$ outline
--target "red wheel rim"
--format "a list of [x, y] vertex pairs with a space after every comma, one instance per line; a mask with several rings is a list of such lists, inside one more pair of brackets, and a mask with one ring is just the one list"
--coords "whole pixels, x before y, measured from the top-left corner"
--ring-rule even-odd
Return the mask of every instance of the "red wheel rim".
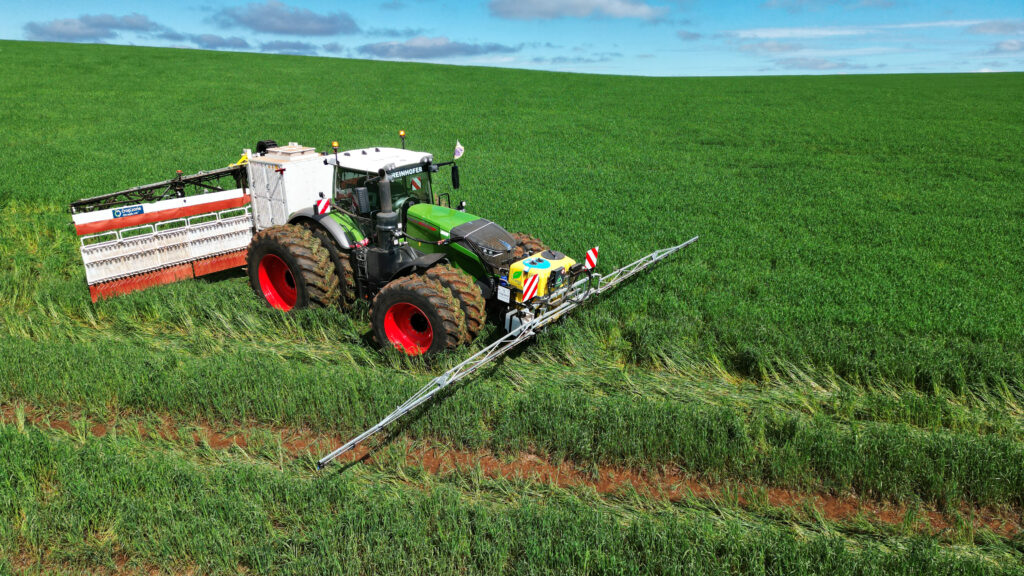
[[282, 310], [291, 310], [295, 305], [297, 296], [293, 274], [285, 261], [276, 255], [267, 253], [263, 256], [258, 265], [258, 275], [260, 288], [266, 300], [272, 307]]
[[417, 306], [407, 303], [396, 303], [386, 311], [384, 319], [384, 329], [387, 339], [398, 349], [411, 356], [419, 355], [427, 351], [431, 346], [433, 339], [432, 328], [428, 318]]

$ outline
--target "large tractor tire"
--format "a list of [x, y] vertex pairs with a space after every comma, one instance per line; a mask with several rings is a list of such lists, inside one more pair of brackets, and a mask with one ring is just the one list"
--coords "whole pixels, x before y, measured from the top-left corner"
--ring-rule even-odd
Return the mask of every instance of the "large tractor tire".
[[293, 225], [286, 225], [268, 228], [255, 234], [248, 248], [247, 263], [250, 284], [257, 296], [274, 308], [287, 311], [307, 307], [325, 307], [335, 305], [339, 297], [338, 279], [329, 253], [307, 228]]
[[513, 252], [513, 256], [517, 260], [524, 258], [543, 251], [549, 250], [548, 246], [536, 238], [530, 235], [521, 233], [513, 233], [512, 235], [516, 242]]
[[485, 303], [480, 287], [476, 284], [472, 276], [448, 264], [443, 264], [427, 269], [426, 276], [437, 281], [442, 285], [450, 289], [453, 295], [459, 303], [465, 317], [466, 331], [466, 343], [471, 342], [478, 335], [486, 320]]
[[357, 298], [354, 273], [350, 258], [350, 254], [342, 249], [326, 230], [315, 224], [310, 224], [309, 228], [313, 235], [329, 253], [337, 275], [340, 295], [339, 304], [343, 310], [348, 310]]
[[417, 274], [400, 278], [389, 283], [375, 296], [370, 313], [375, 339], [382, 347], [393, 347], [410, 356], [426, 355], [431, 356], [455, 347], [464, 341], [466, 329], [464, 315], [452, 291], [435, 280], [424, 275]]

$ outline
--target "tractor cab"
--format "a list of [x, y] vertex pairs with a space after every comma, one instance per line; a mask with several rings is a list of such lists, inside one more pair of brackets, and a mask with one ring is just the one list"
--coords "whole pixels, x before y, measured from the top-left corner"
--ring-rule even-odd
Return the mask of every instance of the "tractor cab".
[[331, 164], [335, 164], [334, 193], [334, 204], [339, 208], [362, 219], [368, 227], [363, 233], [370, 234], [372, 216], [382, 209], [378, 182], [382, 171], [387, 175], [390, 185], [393, 210], [401, 215], [403, 225], [409, 208], [418, 203], [433, 204], [435, 200], [432, 190], [431, 172], [435, 170], [432, 154], [396, 148], [374, 147], [337, 153], [329, 158]]

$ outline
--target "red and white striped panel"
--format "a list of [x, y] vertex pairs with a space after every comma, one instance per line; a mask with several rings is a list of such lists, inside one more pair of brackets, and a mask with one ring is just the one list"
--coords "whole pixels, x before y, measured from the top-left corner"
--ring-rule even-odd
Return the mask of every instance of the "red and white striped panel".
[[250, 203], [250, 197], [243, 188], [224, 191], [213, 192], [194, 196], [164, 200], [127, 207], [114, 208], [74, 214], [72, 218], [79, 236], [183, 218], [245, 206]]
[[593, 269], [596, 267], [598, 259], [598, 252], [599, 248], [595, 246], [595, 247], [587, 251], [585, 261], [585, 269]]
[[316, 213], [320, 215], [327, 214], [329, 213], [331, 208], [329, 200], [325, 199], [320, 199], [316, 201], [315, 206]]
[[412, 186], [413, 190], [420, 190], [422, 185], [419, 177], [413, 177], [411, 181]]
[[538, 289], [540, 274], [534, 274], [527, 278], [524, 284], [522, 301], [525, 302], [531, 299], [536, 295]]

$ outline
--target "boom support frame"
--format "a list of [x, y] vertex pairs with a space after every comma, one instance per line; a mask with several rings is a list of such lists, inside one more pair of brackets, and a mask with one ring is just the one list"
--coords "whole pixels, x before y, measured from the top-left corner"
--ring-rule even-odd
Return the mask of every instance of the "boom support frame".
[[220, 180], [229, 177], [233, 179], [234, 187], [244, 188], [248, 185], [245, 164], [237, 164], [228, 167], [186, 175], [179, 174], [174, 178], [121, 191], [75, 201], [70, 204], [70, 211], [75, 214], [141, 203], [153, 202], [169, 198], [177, 198], [214, 191], [222, 191], [229, 189], [220, 185]]

